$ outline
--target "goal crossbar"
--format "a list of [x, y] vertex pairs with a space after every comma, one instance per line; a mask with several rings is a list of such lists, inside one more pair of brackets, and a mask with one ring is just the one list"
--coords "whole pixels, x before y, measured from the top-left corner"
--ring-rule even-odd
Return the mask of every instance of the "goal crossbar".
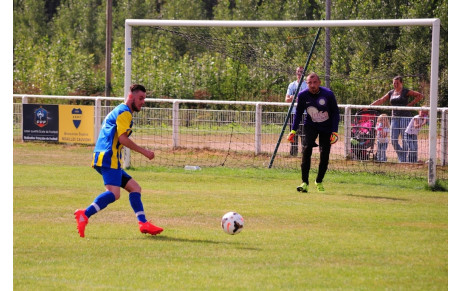
[[400, 19], [362, 20], [341, 20], [301, 21], [246, 21], [210, 20], [160, 20], [138, 19], [126, 19], [124, 24], [131, 26], [183, 26], [206, 27], [351, 27], [380, 26], [433, 26], [440, 19], [434, 18], [428, 18], [426, 19]]

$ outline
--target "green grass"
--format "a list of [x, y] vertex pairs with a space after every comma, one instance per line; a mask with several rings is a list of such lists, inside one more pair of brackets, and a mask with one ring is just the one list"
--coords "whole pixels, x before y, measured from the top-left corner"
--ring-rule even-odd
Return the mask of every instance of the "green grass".
[[[433, 192], [426, 188], [423, 181], [391, 178], [375, 175], [328, 173], [324, 182], [327, 193], [318, 193], [314, 188], [307, 194], [299, 194], [294, 190], [300, 182], [300, 171], [285, 171], [262, 169], [205, 168], [196, 172], [156, 167], [128, 170], [143, 188], [143, 202], [148, 219], [166, 229], [161, 235], [154, 237], [140, 233], [126, 193], [116, 202], [90, 219], [84, 240], [78, 236], [73, 215], [74, 209], [87, 207], [103, 189], [101, 176], [89, 167], [91, 147], [14, 143], [13, 175], [14, 179], [13, 282], [15, 290], [289, 290], [329, 289], [362, 290], [447, 290], [448, 284], [448, 192]], [[220, 217], [228, 211], [238, 211], [245, 219], [245, 229], [234, 237], [226, 234], [220, 229]]]

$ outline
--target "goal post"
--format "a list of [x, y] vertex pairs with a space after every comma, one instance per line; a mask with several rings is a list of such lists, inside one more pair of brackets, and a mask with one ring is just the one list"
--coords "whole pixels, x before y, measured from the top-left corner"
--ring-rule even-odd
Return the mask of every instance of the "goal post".
[[[132, 79], [132, 28], [140, 26], [161, 27], [226, 27], [233, 28], [238, 27], [247, 28], [278, 27], [282, 28], [289, 27], [293, 28], [338, 27], [342, 28], [351, 27], [389, 27], [420, 26], [431, 27], [432, 31], [431, 53], [430, 86], [429, 92], [430, 96], [429, 150], [428, 169], [428, 184], [434, 187], [436, 180], [436, 169], [437, 135], [436, 131], [437, 121], [438, 85], [439, 65], [440, 20], [438, 18], [428, 18], [424, 19], [393, 19], [371, 20], [330, 20], [312, 21], [308, 20], [302, 21], [237, 21], [215, 20], [159, 20], [137, 19], [127, 19], [125, 22], [125, 63], [124, 94], [126, 99]], [[125, 166], [129, 164], [129, 151], [125, 157]]]

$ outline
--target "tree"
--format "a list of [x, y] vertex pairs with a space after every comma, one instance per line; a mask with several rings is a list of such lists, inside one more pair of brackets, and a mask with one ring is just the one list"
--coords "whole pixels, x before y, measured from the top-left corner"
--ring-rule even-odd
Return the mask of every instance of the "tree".
[[[229, 54], [228, 59], [218, 59], [216, 52], [208, 52], [209, 47], [199, 48], [189, 39], [174, 34], [166, 35], [151, 29], [138, 29], [133, 39], [134, 47], [141, 43], [146, 51], [154, 60], [154, 67], [145, 64], [139, 65], [139, 80], [144, 80], [143, 73], [156, 80], [151, 86], [154, 96], [177, 96], [236, 99], [243, 98], [260, 100], [262, 91], [282, 92], [288, 80], [285, 74], [278, 74], [298, 65], [303, 65], [317, 29], [298, 28], [290, 32], [258, 29], [231, 29], [224, 36], [230, 42], [217, 52]], [[22, 93], [68, 94], [78, 92], [97, 95], [105, 85], [103, 74], [105, 55], [105, 0], [13, 0], [14, 14], [14, 92]], [[331, 28], [331, 88], [335, 91], [340, 103], [368, 104], [389, 90], [392, 76], [399, 74], [406, 76], [405, 83], [413, 89], [423, 91], [428, 98], [431, 31], [426, 27], [369, 27], [365, 28]], [[200, 19], [237, 20], [319, 20], [324, 18], [324, 0], [231, 0], [227, 1], [207, 0], [194, 1], [180, 0], [171, 1], [159, 0], [113, 0], [113, 45], [112, 54], [113, 94], [123, 95], [125, 19]], [[426, 1], [422, 0], [334, 0], [330, 19], [374, 19], [441, 18], [439, 105], [447, 107], [448, 89], [448, 35], [447, 0]], [[277, 70], [267, 70], [263, 78], [257, 77], [257, 65], [252, 63], [256, 52], [251, 44], [265, 43], [264, 56], [267, 60], [278, 60]], [[320, 75], [324, 72], [323, 37], [320, 37], [309, 70], [316, 70]], [[197, 30], [203, 37], [219, 39], [223, 36]], [[285, 39], [285, 43], [275, 43], [274, 39], [281, 37]]]

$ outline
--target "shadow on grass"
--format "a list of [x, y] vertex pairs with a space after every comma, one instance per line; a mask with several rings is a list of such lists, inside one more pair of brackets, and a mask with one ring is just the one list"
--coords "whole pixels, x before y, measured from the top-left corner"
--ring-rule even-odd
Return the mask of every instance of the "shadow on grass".
[[211, 240], [195, 239], [180, 238], [163, 235], [158, 235], [160, 236], [146, 236], [145, 238], [149, 239], [153, 239], [161, 241], [181, 242], [190, 243], [194, 243], [215, 244], [217, 245], [222, 244], [233, 245], [237, 247], [239, 249], [250, 250], [254, 250], [259, 251], [263, 249], [258, 248], [250, 247], [242, 245], [240, 242], [215, 241]]
[[363, 195], [347, 194], [347, 196], [363, 198], [369, 199], [384, 200], [402, 201], [408, 201], [408, 199], [398, 198], [391, 197], [377, 196]]

